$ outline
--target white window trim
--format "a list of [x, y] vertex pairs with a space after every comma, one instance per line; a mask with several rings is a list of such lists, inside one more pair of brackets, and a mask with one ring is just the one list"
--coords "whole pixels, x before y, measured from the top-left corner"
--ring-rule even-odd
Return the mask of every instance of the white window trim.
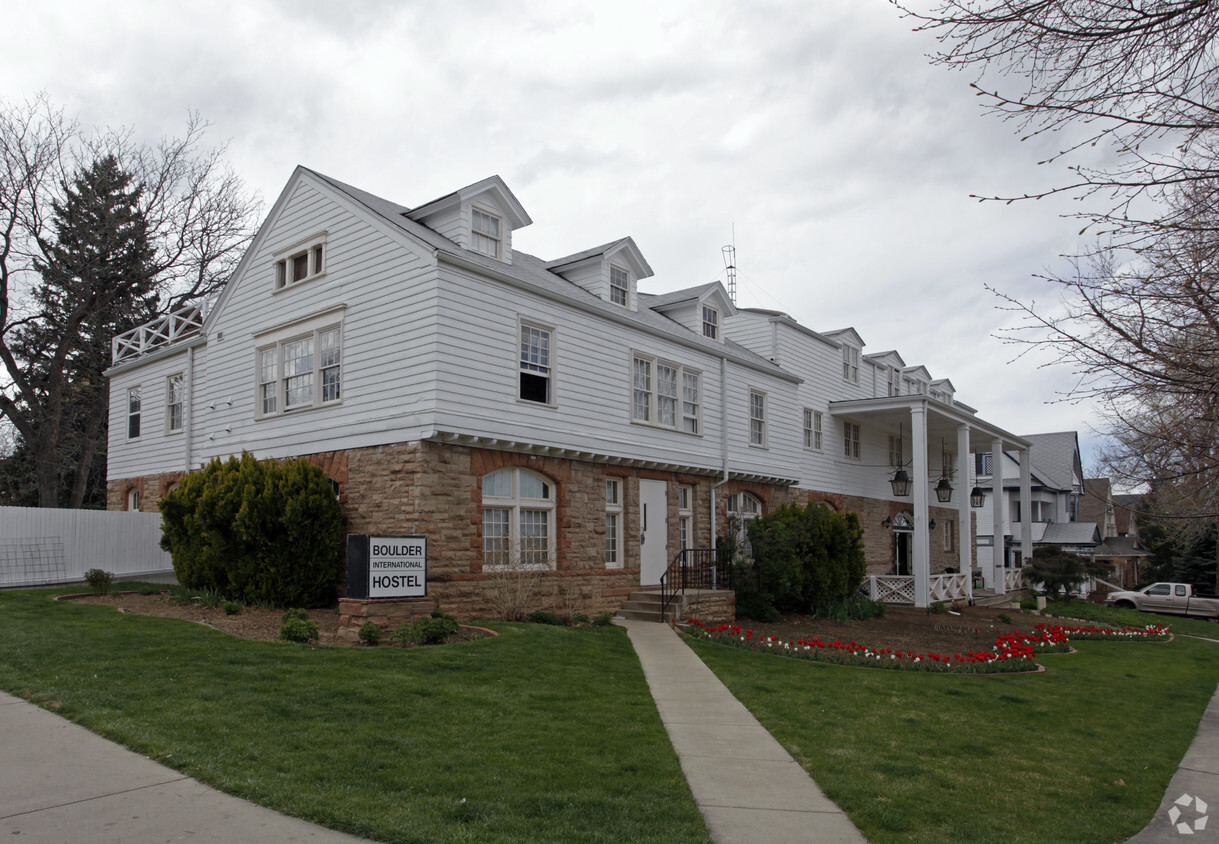
[[[557, 334], [554, 327], [534, 320], [518, 316], [514, 347], [514, 394], [518, 404], [534, 407], [557, 407], [557, 398], [556, 360], [558, 356], [557, 347]], [[547, 402], [542, 402], [521, 398], [521, 373], [539, 375], [539, 373], [522, 368], [521, 349], [521, 335], [524, 328], [546, 332], [548, 336], [547, 391]]]
[[803, 442], [805, 450], [818, 452], [822, 452], [824, 447], [824, 412], [805, 407], [804, 412]]
[[[843, 420], [843, 435], [844, 459], [855, 462], [862, 460], [862, 432], [859, 423], [848, 420]], [[853, 444], [854, 449], [850, 448]]]
[[[277, 418], [323, 407], [332, 407], [342, 404], [345, 391], [342, 387], [347, 364], [344, 351], [344, 328], [345, 304], [335, 308], [299, 319], [254, 335], [254, 399], [256, 420]], [[308, 337], [313, 338], [313, 402], [287, 409], [284, 385], [282, 349], [284, 345]], [[339, 330], [339, 374], [340, 395], [338, 399], [322, 401], [321, 356], [318, 342], [320, 333]], [[273, 347], [276, 351], [276, 410], [264, 413], [261, 374], [261, 353]]]
[[[694, 512], [693, 508], [694, 488], [689, 485], [679, 485], [677, 498], [678, 506], [678, 526], [679, 548], [693, 548], [694, 526]], [[685, 542], [681, 542], [683, 531], [685, 535]], [[685, 498], [685, 506], [681, 505], [683, 497]]]
[[860, 384], [859, 377], [861, 348], [843, 342], [842, 346], [843, 368], [843, 381], [856, 385]]
[[[623, 542], [624, 538], [624, 505], [625, 479], [618, 477], [606, 477], [606, 516], [612, 515], [616, 516], [614, 537], [616, 553], [613, 562], [608, 559], [608, 546], [606, 550], [605, 569], [621, 569], [625, 567], [624, 553], [625, 549]], [[616, 501], [610, 502], [609, 488], [612, 483], [616, 488]], [[607, 545], [610, 538], [607, 524]]]
[[[143, 421], [144, 405], [141, 385], [136, 385], [128, 388], [126, 392], [125, 415], [125, 428], [126, 440], [130, 442], [140, 440], [144, 429]], [[134, 417], [138, 429], [135, 436], [131, 436], [131, 426]], [[133, 396], [137, 403], [136, 410], [132, 411], [132, 402]]]
[[[301, 241], [288, 248], [279, 250], [273, 254], [273, 293], [277, 294], [299, 287], [303, 284], [326, 275], [330, 258], [327, 242], [328, 232], [323, 231]], [[307, 260], [307, 271], [305, 276], [296, 280], [291, 279], [293, 261], [304, 255]], [[321, 267], [317, 266], [320, 251]]]
[[[632, 350], [630, 355], [629, 374], [629, 405], [632, 424], [641, 425], [693, 436], [703, 436], [703, 412], [704, 386], [702, 372], [643, 352]], [[675, 370], [676, 400], [673, 425], [662, 424], [659, 420], [658, 370], [659, 365]], [[650, 380], [647, 407], [648, 419], [643, 419], [636, 416], [635, 388], [635, 360], [646, 361], [650, 366]], [[695, 416], [688, 416], [685, 412], [685, 375], [693, 376], [698, 379], [698, 400]], [[694, 431], [685, 430], [686, 419], [694, 419]]]
[[[497, 260], [503, 260], [505, 249], [505, 220], [501, 213], [484, 205], [472, 204], [469, 212], [470, 250], [477, 254]], [[497, 226], [497, 236], [493, 237], [475, 228], [475, 212], [496, 220]], [[485, 251], [476, 247], [477, 235], [495, 241], [494, 253]]]
[[140, 511], [141, 495], [138, 487], [132, 487], [127, 490], [125, 508], [129, 511]]
[[[631, 309], [631, 292], [633, 275], [629, 269], [618, 264], [610, 263], [609, 268], [609, 296], [608, 301], [612, 304]], [[625, 278], [625, 286], [620, 287], [614, 284], [614, 277], [615, 271], [622, 273]], [[619, 290], [623, 291], [623, 302], [618, 302], [614, 301], [614, 294], [615, 290]]]
[[[187, 403], [185, 394], [186, 382], [184, 372], [177, 372], [166, 377], [165, 404], [165, 435], [178, 435], [184, 433], [186, 407]], [[175, 379], [180, 379], [181, 387], [179, 427], [172, 427], [173, 410], [173, 383]]]
[[[496, 471], [511, 471], [511, 491], [509, 497], [482, 496], [481, 509], [509, 509], [509, 555], [513, 548], [520, 549], [520, 510], [545, 511], [547, 515], [547, 563], [538, 565], [512, 564], [494, 565], [485, 563], [485, 534], [483, 538], [484, 571], [502, 571], [516, 568], [543, 571], [556, 569], [556, 504], [557, 488], [555, 482], [547, 476], [524, 467], [508, 466]], [[520, 498], [520, 480], [521, 473], [533, 476], [547, 485], [552, 496], [547, 499]], [[479, 524], [485, 524], [485, 517]]]
[[[768, 449], [769, 422], [768, 395], [765, 391], [750, 388], [748, 401], [749, 439], [750, 447], [755, 448]], [[754, 417], [754, 396], [761, 398], [762, 417]], [[754, 442], [754, 422], [761, 422], [761, 442]]]
[[[702, 302], [700, 309], [700, 319], [702, 331], [702, 336], [719, 342], [722, 338], [722, 321], [719, 309]], [[707, 319], [708, 312], [713, 316], [713, 320], [709, 321]], [[711, 333], [708, 333], [709, 327]]]

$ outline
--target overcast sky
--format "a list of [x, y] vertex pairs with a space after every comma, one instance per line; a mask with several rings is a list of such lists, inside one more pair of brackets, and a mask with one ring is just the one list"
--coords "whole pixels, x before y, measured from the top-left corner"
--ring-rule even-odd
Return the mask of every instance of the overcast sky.
[[855, 326], [870, 353], [896, 348], [909, 365], [923, 364], [987, 420], [1018, 434], [1079, 430], [1088, 469], [1096, 420], [1090, 407], [1054, 401], [1074, 383], [1070, 370], [1033, 357], [1011, 362], [1018, 350], [993, 337], [1012, 318], [985, 286], [1052, 304], [1058, 294], [1032, 274], [1061, 264], [1057, 255], [1077, 249], [1079, 225], [1058, 215], [1079, 205], [1060, 201], [980, 204], [969, 195], [1022, 193], [1064, 181], [1064, 166], [1035, 164], [1049, 152], [1042, 141], [1021, 142], [1011, 127], [982, 112], [965, 75], [928, 65], [935, 43], [883, 0], [577, 2], [256, 0], [192, 2], [9, 2], [4, 27], [12, 35], [0, 55], [0, 98], [14, 102], [42, 90], [87, 125], [127, 126], [145, 140], [181, 133], [190, 109], [211, 122], [207, 141], [228, 144], [232, 166], [270, 207], [296, 164], [307, 166], [410, 207], [495, 173], [503, 177], [535, 222], [514, 234], [514, 246], [544, 258], [557, 257], [630, 234], [656, 272], [641, 288], [653, 294], [724, 278], [722, 247], [736, 239], [739, 305], [783, 310], [816, 331]]

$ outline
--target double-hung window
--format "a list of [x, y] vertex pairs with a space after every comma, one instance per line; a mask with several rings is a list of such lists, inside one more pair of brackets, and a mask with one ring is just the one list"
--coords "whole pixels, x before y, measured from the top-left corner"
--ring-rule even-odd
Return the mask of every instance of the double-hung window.
[[750, 446], [767, 448], [767, 419], [766, 394], [759, 391], [751, 390], [749, 394], [750, 436]]
[[630, 275], [628, 271], [615, 265], [610, 265], [610, 299], [612, 303], [626, 307], [629, 302]]
[[185, 377], [183, 373], [178, 373], [168, 377], [166, 384], [166, 429], [169, 433], [182, 431], [184, 426], [185, 388]]
[[500, 255], [501, 237], [501, 221], [499, 217], [476, 208], [471, 208], [471, 244], [473, 251], [498, 259]]
[[637, 353], [632, 356], [632, 378], [631, 417], [634, 422], [649, 424], [693, 434], [700, 434], [701, 395], [700, 374], [676, 365]]
[[903, 456], [903, 440], [900, 436], [894, 435], [889, 435], [888, 441], [889, 445], [889, 465], [894, 468], [900, 468], [904, 465]]
[[804, 448], [821, 452], [823, 447], [822, 443], [823, 429], [823, 413], [805, 407], [804, 412]]
[[605, 568], [622, 568], [624, 564], [623, 556], [623, 513], [622, 480], [616, 478], [606, 479], [606, 520], [605, 543]]
[[550, 330], [538, 326], [521, 323], [520, 330], [519, 391], [518, 395], [521, 400], [545, 404], [553, 404], [552, 382], [552, 339]]
[[258, 416], [265, 417], [335, 403], [341, 400], [342, 340], [342, 314], [341, 310], [330, 312], [256, 336], [257, 347], [255, 364], [257, 375], [256, 411]]
[[129, 388], [127, 395], [127, 439], [139, 439], [141, 432], [141, 421], [142, 391], [140, 386]]
[[703, 336], [713, 340], [719, 340], [719, 311], [712, 307], [703, 304], [702, 309], [702, 330]]
[[321, 234], [301, 243], [290, 249], [277, 253], [275, 265], [275, 289], [279, 290], [320, 275], [325, 271], [325, 234]]
[[859, 380], [860, 348], [844, 344], [842, 347], [843, 369], [843, 379], [849, 383], [858, 384]]
[[859, 425], [848, 421], [844, 421], [843, 426], [844, 457], [853, 460], [860, 460], [861, 456], [861, 433]]

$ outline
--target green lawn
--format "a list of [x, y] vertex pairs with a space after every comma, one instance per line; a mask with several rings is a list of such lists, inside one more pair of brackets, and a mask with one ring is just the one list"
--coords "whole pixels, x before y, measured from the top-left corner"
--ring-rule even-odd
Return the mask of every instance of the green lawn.
[[624, 630], [618, 628], [572, 629], [533, 625], [494, 624], [502, 636], [460, 645], [407, 650], [334, 648], [243, 641], [189, 622], [118, 614], [111, 608], [52, 602], [53, 590], [0, 592], [0, 688], [42, 704], [109, 738], [235, 795], [334, 828], [384, 841], [614, 841], [709, 841]]
[[[699, 655], [874, 842], [1116, 842], [1135, 834], [1151, 819], [1219, 682], [1219, 644], [1178, 635], [1173, 643], [1080, 641], [1077, 655], [1044, 655], [1045, 674], [1001, 677], [939, 675], [853, 668], [805, 662], [703, 642], [691, 643]], [[1063, 613], [1131, 624], [1168, 623], [1176, 630], [1219, 638], [1219, 625], [1071, 605]]]

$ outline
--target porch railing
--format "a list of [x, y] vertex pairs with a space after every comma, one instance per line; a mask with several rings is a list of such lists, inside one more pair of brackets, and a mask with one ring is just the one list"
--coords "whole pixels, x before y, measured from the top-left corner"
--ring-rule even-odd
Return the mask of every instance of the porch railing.
[[661, 618], [665, 620], [669, 606], [678, 593], [686, 589], [703, 589], [710, 590], [722, 588], [731, 588], [729, 573], [717, 571], [716, 549], [684, 549], [676, 556], [660, 579], [662, 603]]
[[913, 605], [915, 601], [915, 585], [913, 576], [889, 575], [873, 575], [866, 578], [859, 590], [872, 600], [892, 604], [908, 604]]
[[1023, 569], [1005, 569], [1005, 586], [1007, 591], [1015, 591], [1023, 588]]
[[943, 602], [962, 601], [969, 600], [969, 575], [964, 573], [933, 575], [930, 579], [930, 602], [939, 601]]

